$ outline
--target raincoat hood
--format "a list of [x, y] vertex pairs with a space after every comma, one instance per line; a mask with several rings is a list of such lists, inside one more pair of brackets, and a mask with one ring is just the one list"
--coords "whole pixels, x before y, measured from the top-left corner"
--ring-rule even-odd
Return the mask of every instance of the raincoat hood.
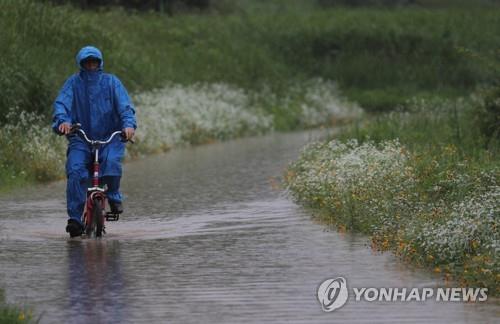
[[99, 70], [103, 70], [103, 57], [101, 52], [98, 48], [91, 46], [87, 46], [82, 48], [79, 52], [76, 57], [76, 61], [79, 69], [83, 71], [82, 62], [86, 59], [92, 57], [99, 59], [100, 63], [99, 66]]

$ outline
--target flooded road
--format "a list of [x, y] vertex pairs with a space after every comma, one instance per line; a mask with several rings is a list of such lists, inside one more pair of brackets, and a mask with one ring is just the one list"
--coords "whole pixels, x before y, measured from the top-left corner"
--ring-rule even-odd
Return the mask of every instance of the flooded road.
[[278, 134], [177, 150], [126, 164], [122, 188], [126, 196], [125, 213], [119, 223], [108, 223], [108, 234], [101, 240], [69, 240], [64, 230], [65, 220], [64, 182], [26, 189], [0, 198], [0, 287], [5, 289], [7, 301], [32, 307], [43, 323], [347, 323], [420, 323], [494, 323], [500, 314], [499, 302], [473, 303], [412, 302], [407, 303], [373, 302], [355, 302], [352, 295], [344, 307], [331, 313], [324, 313], [316, 298], [316, 288], [325, 279], [344, 275], [350, 287], [435, 287], [443, 284], [439, 278], [425, 271], [411, 269], [389, 254], [374, 253], [369, 249], [366, 237], [328, 231], [325, 226], [312, 221], [310, 213], [292, 202], [274, 184], [273, 177], [280, 176], [287, 163], [295, 159], [304, 144], [325, 134], [317, 131], [286, 134]]

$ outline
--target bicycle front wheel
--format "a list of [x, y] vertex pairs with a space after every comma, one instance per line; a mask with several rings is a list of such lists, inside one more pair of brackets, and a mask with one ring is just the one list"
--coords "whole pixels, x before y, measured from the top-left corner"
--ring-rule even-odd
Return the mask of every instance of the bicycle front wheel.
[[104, 218], [102, 204], [101, 199], [97, 198], [93, 200], [93, 206], [92, 211], [93, 209], [92, 226], [93, 228], [95, 233], [95, 237], [101, 237], [103, 232], [104, 224]]

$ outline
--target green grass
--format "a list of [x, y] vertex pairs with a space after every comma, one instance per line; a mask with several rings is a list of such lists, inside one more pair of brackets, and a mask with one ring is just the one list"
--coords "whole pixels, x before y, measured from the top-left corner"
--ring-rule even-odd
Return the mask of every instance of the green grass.
[[[434, 11], [425, 9], [331, 9], [323, 11], [310, 9], [305, 11], [285, 10], [281, 12], [253, 12], [245, 16], [233, 15], [220, 17], [214, 22], [212, 16], [175, 17], [167, 25], [165, 38], [171, 38], [172, 34], [179, 35], [178, 39], [167, 46], [165, 53], [189, 53], [179, 58], [175, 56], [167, 57], [164, 63], [172, 66], [167, 73], [174, 81], [193, 82], [193, 77], [208, 81], [221, 80], [247, 87], [258, 87], [263, 81], [278, 90], [290, 79], [317, 77], [336, 80], [351, 99], [361, 102], [364, 108], [375, 110], [388, 110], [417, 94], [428, 92], [452, 95], [473, 89], [478, 84], [491, 81], [493, 76], [482, 63], [464, 55], [461, 48], [470, 48], [486, 55], [498, 48], [498, 37], [495, 32], [500, 23], [499, 14], [485, 9], [469, 10]], [[178, 47], [180, 39], [192, 40]]]
[[247, 88], [257, 89], [269, 85], [276, 91], [286, 91], [288, 81], [318, 77], [338, 81], [349, 97], [371, 110], [387, 110], [418, 93], [434, 92], [454, 95], [460, 92], [469, 91], [479, 84], [491, 81], [493, 75], [483, 63], [465, 55], [461, 49], [466, 48], [486, 56], [498, 49], [500, 37], [496, 31], [500, 29], [500, 11], [483, 6], [472, 8], [455, 7], [441, 10], [416, 7], [406, 8], [320, 8], [303, 1], [296, 1], [286, 4], [282, 1], [268, 2], [239, 2], [239, 9], [225, 14], [184, 14], [171, 17], [152, 13], [132, 13], [117, 9], [84, 12], [70, 7], [56, 7], [28, 0], [12, 1], [0, 0], [0, 43], [10, 45], [4, 47], [0, 56], [0, 63], [4, 68], [0, 81], [0, 111], [5, 112], [9, 107], [18, 106], [25, 110], [50, 113], [52, 100], [65, 78], [76, 70], [74, 56], [80, 47], [92, 43], [104, 51], [106, 70], [116, 73], [133, 92], [161, 86], [166, 81], [188, 84], [196, 82], [225, 82]]
[[498, 116], [490, 116], [484, 112], [485, 108], [484, 99], [478, 94], [469, 98], [447, 99], [432, 97], [416, 97], [404, 103], [398, 110], [387, 113], [373, 115], [348, 127], [340, 137], [344, 139], [355, 138], [362, 142], [369, 139], [378, 142], [385, 140], [397, 139], [409, 148], [417, 150], [423, 149], [428, 150], [435, 148], [438, 152], [443, 146], [454, 145], [463, 159], [468, 159], [481, 163], [494, 165], [500, 154], [500, 143], [496, 133], [487, 134], [480, 128], [486, 121], [498, 119]]
[[30, 311], [26, 311], [19, 308], [5, 303], [5, 299], [4, 294], [2, 290], [0, 290], [0, 324], [15, 324], [30, 323], [32, 320], [32, 316]]

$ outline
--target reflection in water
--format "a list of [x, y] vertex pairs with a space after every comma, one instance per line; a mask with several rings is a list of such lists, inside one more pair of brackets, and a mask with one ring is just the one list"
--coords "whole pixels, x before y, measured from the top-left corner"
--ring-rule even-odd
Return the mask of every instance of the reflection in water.
[[120, 254], [120, 241], [89, 240], [71, 240], [67, 242], [68, 264], [68, 300], [69, 320], [74, 323], [109, 323], [114, 322], [119, 323], [123, 321], [124, 313], [123, 288], [124, 284], [122, 274]]

